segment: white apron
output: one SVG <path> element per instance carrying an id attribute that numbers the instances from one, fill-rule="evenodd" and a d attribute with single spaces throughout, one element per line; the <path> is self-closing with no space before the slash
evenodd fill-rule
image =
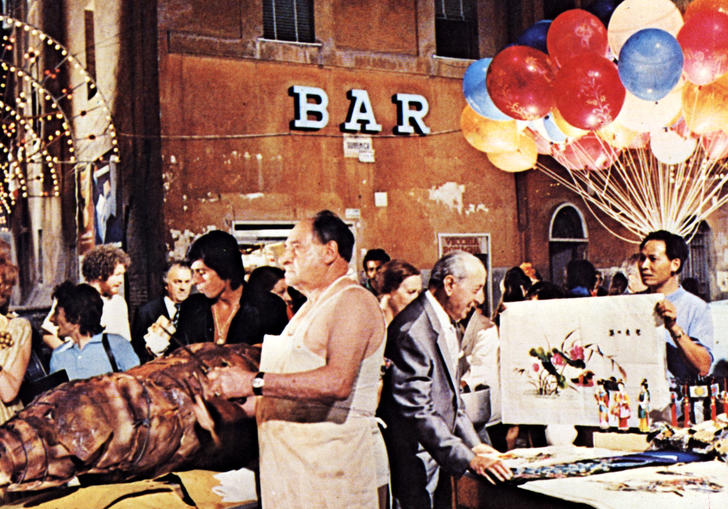
<path id="1" fill-rule="evenodd" d="M 378 508 L 377 486 L 387 483 L 386 474 L 382 483 L 381 469 L 386 469 L 386 450 L 374 416 L 377 404 L 377 386 L 383 358 L 384 340 L 376 352 L 363 360 L 350 395 L 346 400 L 327 405 L 315 402 L 263 397 L 258 401 L 257 413 L 260 460 L 261 495 L 264 509 L 321 508 Z M 323 293 L 318 301 L 307 309 L 308 303 L 296 314 L 280 336 L 265 336 L 263 346 L 260 369 L 265 372 L 290 373 L 315 369 L 325 365 L 325 360 L 309 350 L 303 343 L 305 333 L 320 311 L 334 305 L 338 297 L 345 291 L 368 291 L 354 282 L 349 286 L 340 278 Z"/>

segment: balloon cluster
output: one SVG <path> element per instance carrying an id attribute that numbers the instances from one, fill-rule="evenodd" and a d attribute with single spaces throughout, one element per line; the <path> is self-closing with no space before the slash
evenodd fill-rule
<path id="1" fill-rule="evenodd" d="M 728 0 L 693 0 L 682 14 L 671 0 L 597 0 L 585 9 L 567 10 L 553 20 L 542 20 L 527 29 L 515 42 L 492 57 L 479 60 L 469 66 L 463 78 L 463 90 L 467 104 L 461 116 L 461 129 L 466 139 L 473 147 L 486 153 L 491 163 L 501 170 L 512 172 L 528 170 L 536 166 L 538 154 L 550 155 L 568 170 L 603 170 L 613 165 L 623 151 L 633 149 L 649 150 L 660 163 L 672 165 L 685 161 L 699 149 L 702 157 L 714 161 L 728 156 Z"/>

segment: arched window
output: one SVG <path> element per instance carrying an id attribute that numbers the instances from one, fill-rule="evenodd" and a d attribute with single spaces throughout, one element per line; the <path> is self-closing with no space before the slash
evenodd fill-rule
<path id="1" fill-rule="evenodd" d="M 551 277 L 551 281 L 556 284 L 562 284 L 566 265 L 573 259 L 585 259 L 588 243 L 588 235 L 585 221 L 582 213 L 577 207 L 570 203 L 563 203 L 557 207 L 552 216 L 549 228 L 549 253 Z"/>

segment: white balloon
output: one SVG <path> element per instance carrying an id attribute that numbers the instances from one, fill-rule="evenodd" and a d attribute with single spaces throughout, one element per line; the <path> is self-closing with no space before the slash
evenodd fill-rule
<path id="1" fill-rule="evenodd" d="M 625 100 L 622 108 L 615 121 L 631 130 L 639 132 L 649 132 L 670 125 L 677 120 L 682 108 L 682 84 L 680 84 L 666 96 L 658 101 L 649 101 L 641 99 L 627 91 L 625 95 Z"/>
<path id="2" fill-rule="evenodd" d="M 614 55 L 619 55 L 622 47 L 629 37 L 638 31 L 647 28 L 658 28 L 666 31 L 676 37 L 684 23 L 680 11 L 671 0 L 626 0 L 615 8 L 610 19 L 607 31 L 609 46 Z"/>
<path id="3" fill-rule="evenodd" d="M 660 162 L 670 165 L 682 163 L 689 157 L 690 157 L 696 148 L 697 140 L 691 137 L 684 138 L 674 131 L 667 129 L 658 129 L 650 133 L 650 147 L 653 154 Z"/>

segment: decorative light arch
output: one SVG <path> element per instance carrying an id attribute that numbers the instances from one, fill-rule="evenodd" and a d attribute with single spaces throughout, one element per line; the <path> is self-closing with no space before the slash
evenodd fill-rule
<path id="1" fill-rule="evenodd" d="M 64 173 L 69 165 L 76 172 L 80 164 L 84 166 L 98 158 L 101 153 L 110 152 L 118 161 L 119 155 L 118 140 L 108 102 L 91 75 L 77 57 L 58 41 L 41 30 L 18 19 L 0 15 L 4 34 L 0 43 L 0 226 L 5 222 L 17 200 L 31 196 L 30 182 L 37 182 L 41 197 L 59 195 L 59 171 Z M 74 96 L 83 86 L 95 91 L 92 97 L 74 101 Z"/>

